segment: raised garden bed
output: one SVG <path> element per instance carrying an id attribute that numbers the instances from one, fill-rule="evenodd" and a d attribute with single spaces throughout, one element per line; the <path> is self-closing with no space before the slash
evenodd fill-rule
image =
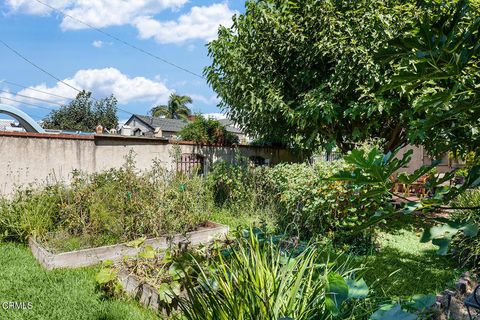
<path id="1" fill-rule="evenodd" d="M 161 307 L 162 303 L 160 298 L 158 289 L 151 285 L 139 279 L 137 276 L 130 274 L 125 270 L 122 270 L 118 273 L 117 278 L 118 282 L 122 285 L 124 292 L 130 296 L 137 299 L 139 303 L 146 307 L 162 313 L 167 314 L 168 312 L 165 308 Z M 181 291 L 179 296 L 183 296 L 185 292 Z"/>
<path id="2" fill-rule="evenodd" d="M 29 245 L 34 256 L 44 268 L 49 270 L 59 268 L 75 268 L 95 265 L 103 261 L 110 260 L 114 262 L 119 261 L 126 256 L 136 256 L 143 248 L 133 246 L 127 243 L 113 245 L 60 253 L 53 253 L 45 248 L 31 236 L 29 239 Z M 167 249 L 172 245 L 187 242 L 193 245 L 210 242 L 216 238 L 225 236 L 229 232 L 229 227 L 209 221 L 195 231 L 188 232 L 184 235 L 179 234 L 171 237 L 162 237 L 147 239 L 143 242 L 143 245 L 150 246 L 155 250 Z"/>

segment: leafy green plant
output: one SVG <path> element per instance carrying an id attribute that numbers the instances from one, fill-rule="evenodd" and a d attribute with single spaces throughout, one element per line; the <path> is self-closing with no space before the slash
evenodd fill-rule
<path id="1" fill-rule="evenodd" d="M 407 320 L 426 319 L 430 319 L 432 315 L 431 307 L 434 305 L 436 300 L 434 295 L 416 295 L 407 300 L 385 304 L 384 304 L 375 312 L 370 316 L 369 320 Z"/>
<path id="2" fill-rule="evenodd" d="M 448 173 L 443 177 L 431 176 L 425 187 L 430 190 L 431 195 L 416 202 L 407 199 L 393 190 L 393 182 L 390 177 L 411 160 L 412 151 L 406 152 L 402 158 L 396 158 L 397 151 L 384 154 L 374 149 L 366 155 L 363 151 L 355 150 L 344 159 L 353 166 L 354 170 L 342 171 L 331 178 L 336 181 L 344 181 L 358 187 L 367 186 L 371 189 L 365 194 L 359 193 L 359 197 L 367 201 L 372 198 L 382 204 L 367 222 L 351 230 L 354 235 L 391 218 L 397 215 L 410 215 L 415 212 L 421 212 L 426 213 L 444 209 L 453 209 L 446 205 L 469 189 L 480 185 L 480 166 L 473 166 L 462 185 L 448 186 L 443 184 L 454 177 L 455 172 Z M 443 218 L 434 218 L 439 224 L 425 230 L 421 242 L 431 242 L 439 246 L 439 254 L 447 254 L 450 243 L 455 235 L 461 233 L 469 237 L 477 235 L 478 231 L 478 226 L 469 222 Z M 411 174 L 403 173 L 398 176 L 398 180 L 406 185 L 410 185 L 435 168 L 436 161 L 430 166 L 422 166 Z M 390 201 L 394 195 L 406 201 L 396 206 Z M 466 208 L 457 207 L 461 210 Z"/>
<path id="3" fill-rule="evenodd" d="M 295 254 L 269 237 L 263 237 L 256 232 L 251 231 L 244 237 L 239 237 L 226 248 L 219 248 L 216 253 L 217 259 L 208 260 L 206 264 L 197 263 L 197 276 L 186 275 L 187 298 L 181 300 L 180 306 L 186 319 L 273 319 L 328 319 L 347 314 L 352 305 L 345 302 L 366 297 L 369 290 L 362 280 L 353 280 L 354 270 L 348 269 L 347 263 L 341 263 L 337 260 L 331 260 L 313 243 Z"/>
<path id="4" fill-rule="evenodd" d="M 408 110 L 409 123 L 405 131 L 410 143 L 423 145 L 429 152 L 438 155 L 445 151 L 464 156 L 470 152 L 479 152 L 480 140 L 480 133 L 478 129 L 478 119 L 480 118 L 479 71 L 480 36 L 478 31 L 480 27 L 480 14 L 477 1 L 459 0 L 440 5 L 434 1 L 425 2 L 426 11 L 421 14 L 418 20 L 404 33 L 391 40 L 382 54 L 385 66 L 391 67 L 393 72 L 387 84 L 381 91 L 400 90 L 402 98 L 407 100 L 410 106 Z"/>
<path id="5" fill-rule="evenodd" d="M 113 261 L 107 260 L 102 263 L 102 267 L 99 271 L 95 276 L 95 280 L 98 286 L 101 288 L 105 295 L 109 297 L 120 296 L 122 292 L 123 288 L 120 282 L 117 281 L 117 272 L 113 267 L 112 269 Z"/>
<path id="6" fill-rule="evenodd" d="M 238 154 L 235 163 L 231 163 L 224 161 L 220 161 L 216 162 L 207 177 L 207 182 L 213 194 L 216 204 L 221 206 L 225 204 L 233 205 L 236 203 L 248 203 L 255 202 L 256 205 L 262 205 L 262 202 L 268 201 L 266 194 L 265 183 L 264 181 L 266 168 L 253 167 L 248 159 L 240 157 Z"/>
<path id="7" fill-rule="evenodd" d="M 453 238 L 451 245 L 453 257 L 457 260 L 462 267 L 468 267 L 478 271 L 480 267 L 480 235 L 469 237 L 462 234 L 456 234 Z M 453 214 L 453 218 L 465 222 L 473 222 L 480 226 L 480 189 L 476 188 L 468 191 L 458 197 L 453 203 L 454 206 L 459 207 L 479 207 L 478 209 L 464 210 L 458 210 Z"/>
<path id="8" fill-rule="evenodd" d="M 218 121 L 213 119 L 206 119 L 201 115 L 197 115 L 194 120 L 182 129 L 179 134 L 183 140 L 190 141 L 194 141 L 198 143 L 206 144 L 225 145 L 231 145 L 239 142 L 238 136 L 235 135 L 227 131 L 225 127 Z"/>
<path id="9" fill-rule="evenodd" d="M 267 180 L 271 195 L 276 206 L 276 220 L 282 231 L 299 234 L 306 239 L 312 236 L 321 235 L 327 235 L 335 239 L 336 244 L 346 243 L 355 244 L 358 250 L 361 245 L 371 243 L 374 239 L 374 233 L 365 234 L 365 237 L 356 236 L 355 239 L 348 239 L 348 234 L 344 232 L 349 230 L 367 221 L 379 207 L 380 202 L 379 198 L 363 198 L 362 195 L 370 191 L 369 187 L 362 188 L 353 186 L 343 182 L 333 181 L 330 178 L 342 170 L 348 170 L 350 166 L 342 160 L 328 163 L 321 162 L 312 166 L 304 164 L 281 164 L 266 171 Z"/>

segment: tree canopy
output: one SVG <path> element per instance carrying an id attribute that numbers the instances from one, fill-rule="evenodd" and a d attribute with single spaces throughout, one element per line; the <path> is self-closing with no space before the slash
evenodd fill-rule
<path id="1" fill-rule="evenodd" d="M 468 1 L 461 0 L 454 6 L 444 9 L 445 13 L 433 18 L 426 16 L 417 28 L 411 30 L 404 36 L 393 40 L 391 46 L 384 53 L 385 63 L 390 63 L 395 72 L 385 90 L 392 88 L 400 89 L 411 102 L 410 117 L 408 132 L 408 140 L 412 143 L 425 145 L 432 153 L 436 154 L 446 151 L 451 151 L 464 158 L 470 156 L 480 155 L 480 17 L 477 3 L 472 1 L 470 9 Z"/>
<path id="2" fill-rule="evenodd" d="M 221 99 L 220 106 L 251 136 L 284 142 L 305 149 L 313 150 L 319 146 L 328 147 L 336 146 L 345 151 L 352 149 L 358 143 L 371 138 L 381 138 L 385 150 L 392 150 L 409 142 L 416 143 L 420 142 L 411 132 L 416 123 L 430 121 L 434 110 L 427 113 L 417 111 L 416 95 L 406 94 L 405 87 L 393 84 L 393 79 L 401 73 L 406 64 L 391 56 L 385 61 L 386 51 L 401 39 L 422 37 L 417 31 L 421 26 L 437 20 L 456 5 L 454 0 L 440 6 L 438 1 L 361 0 L 357 1 L 327 0 L 254 0 L 246 2 L 246 12 L 234 17 L 232 28 L 220 27 L 218 39 L 209 43 L 208 48 L 213 63 L 204 70 L 208 80 Z M 436 139 L 429 140 L 428 132 L 424 132 L 422 138 L 428 148 L 434 146 Z M 467 14 L 462 17 L 462 25 L 472 25 L 472 15 Z M 454 31 L 456 37 L 461 32 L 461 28 Z M 473 79 L 472 85 L 478 85 L 478 79 Z M 430 148 L 434 153 L 440 150 Z"/>
<path id="3" fill-rule="evenodd" d="M 105 128 L 116 128 L 118 124 L 117 109 L 117 100 L 113 95 L 107 98 L 97 100 L 93 100 L 91 92 L 82 91 L 69 104 L 52 111 L 43 121 L 43 127 L 49 129 L 71 130 L 86 131 L 95 131 L 96 126 L 100 124 Z"/>
<path id="4" fill-rule="evenodd" d="M 218 120 L 212 119 L 207 119 L 200 115 L 196 115 L 194 120 L 182 129 L 179 133 L 182 139 L 188 141 L 194 141 L 198 143 L 206 144 L 227 145 L 231 145 L 239 142 L 239 138 L 232 133 L 227 131 L 225 127 Z"/>
<path id="5" fill-rule="evenodd" d="M 167 105 L 160 105 L 152 108 L 150 112 L 152 116 L 157 117 L 162 116 L 169 119 L 187 119 L 191 114 L 191 110 L 186 106 L 192 103 L 193 101 L 191 97 L 184 95 L 179 95 L 175 93 L 172 93 L 169 98 Z"/>

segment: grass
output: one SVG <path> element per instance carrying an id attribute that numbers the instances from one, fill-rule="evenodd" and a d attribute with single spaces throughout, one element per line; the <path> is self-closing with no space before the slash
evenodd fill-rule
<path id="1" fill-rule="evenodd" d="M 209 219 L 218 223 L 224 224 L 229 226 L 231 230 L 243 229 L 248 228 L 252 226 L 259 227 L 268 232 L 272 232 L 273 233 L 277 232 L 276 228 L 276 224 L 273 218 L 265 212 L 256 212 L 252 213 L 248 208 L 243 209 L 241 208 L 216 208 L 210 215 Z"/>
<path id="2" fill-rule="evenodd" d="M 413 225 L 401 222 L 386 232 L 381 233 L 379 237 L 380 251 L 367 256 L 357 257 L 356 261 L 367 266 L 365 277 L 368 284 L 377 283 L 376 288 L 379 294 L 387 296 L 405 297 L 417 294 L 431 294 L 440 292 L 454 285 L 455 280 L 459 278 L 462 271 L 457 268 L 450 256 L 440 256 L 436 254 L 438 248 L 430 243 L 420 243 L 421 232 L 419 228 L 423 223 L 417 220 Z"/>
<path id="3" fill-rule="evenodd" d="M 379 251 L 368 255 L 357 256 L 354 260 L 358 265 L 366 267 L 364 278 L 369 285 L 373 284 L 380 295 L 392 297 L 407 297 L 417 294 L 423 294 L 438 293 L 452 286 L 464 270 L 459 269 L 450 256 L 440 256 L 436 254 L 438 248 L 430 243 L 419 243 L 423 227 L 430 225 L 421 218 L 412 219 L 402 218 L 390 225 L 386 231 L 381 233 L 378 240 L 380 247 Z M 223 211 L 213 213 L 211 219 L 231 226 L 231 231 L 240 228 L 246 228 L 252 224 L 260 226 L 261 222 L 258 218 L 241 215 L 233 215 Z"/>
<path id="4" fill-rule="evenodd" d="M 134 301 L 105 300 L 100 292 L 96 290 L 95 275 L 98 270 L 94 268 L 88 268 L 72 270 L 62 270 L 46 271 L 38 264 L 28 249 L 24 245 L 9 243 L 0 243 L 0 319 L 43 319 L 48 320 L 52 319 L 73 320 L 89 319 L 106 320 L 113 319 L 118 320 L 157 319 L 154 313 L 143 308 Z M 10 301 L 19 302 L 31 302 L 34 307 L 29 310 L 3 310 L 1 303 Z"/>
<path id="5" fill-rule="evenodd" d="M 116 319 L 157 319 L 154 313 L 144 309 L 134 301 L 129 301 L 103 298 L 101 293 L 96 289 L 95 276 L 97 268 L 88 268 L 72 270 L 61 270 L 47 271 L 40 267 L 24 244 L 0 243 L 0 303 L 10 301 L 33 302 L 33 310 L 3 310 L 0 305 L 0 319 Z M 421 234 L 418 221 L 413 224 L 402 221 L 379 235 L 380 250 L 371 254 L 355 257 L 354 262 L 367 268 L 363 275 L 366 281 L 379 295 L 391 297 L 407 297 L 416 294 L 436 293 L 452 286 L 462 271 L 456 268 L 453 260 L 449 257 L 437 256 L 436 247 L 429 243 L 423 244 L 419 242 Z M 256 218 L 241 214 L 232 216 L 220 210 L 213 213 L 210 219 L 231 225 L 232 229 L 260 223 Z"/>

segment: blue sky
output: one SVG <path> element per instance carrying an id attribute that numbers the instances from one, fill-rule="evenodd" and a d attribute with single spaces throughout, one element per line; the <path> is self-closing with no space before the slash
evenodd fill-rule
<path id="1" fill-rule="evenodd" d="M 211 113 L 218 112 L 216 95 L 204 80 L 170 66 L 120 43 L 100 33 L 61 15 L 35 0 L 0 0 L 0 39 L 25 56 L 60 79 L 77 88 L 92 91 L 97 99 L 113 93 L 119 100 L 120 107 L 133 113 L 146 114 L 153 105 L 165 103 L 171 91 L 192 96 L 194 102 L 192 108 L 194 112 Z M 45 0 L 39 0 L 106 32 L 196 73 L 201 74 L 203 67 L 209 64 L 205 44 L 215 37 L 218 25 L 230 24 L 232 14 L 243 11 L 244 2 L 238 0 Z M 0 101 L 18 107 L 36 119 L 42 119 L 49 111 L 68 101 L 57 96 L 72 97 L 76 94 L 74 90 L 43 73 L 24 61 L 0 43 Z M 119 112 L 119 119 L 127 119 L 130 114 Z M 47 103 L 19 96 L 21 95 L 53 102 Z M 25 89 L 5 82 L 17 83 L 31 88 Z M 48 92 L 54 95 L 45 94 L 30 89 Z M 44 108 L 29 106 L 24 103 L 34 104 Z M 22 102 L 13 102 L 6 99 L 14 99 Z"/>

